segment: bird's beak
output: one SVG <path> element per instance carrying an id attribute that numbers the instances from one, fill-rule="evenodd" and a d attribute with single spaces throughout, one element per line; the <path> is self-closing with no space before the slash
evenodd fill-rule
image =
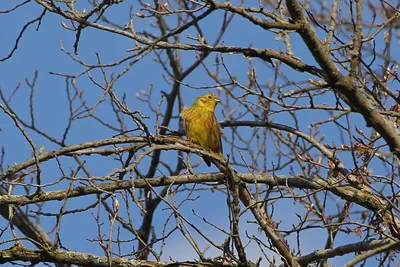
<path id="1" fill-rule="evenodd" d="M 217 104 L 221 102 L 222 101 L 218 98 L 216 98 L 215 101 Z"/>

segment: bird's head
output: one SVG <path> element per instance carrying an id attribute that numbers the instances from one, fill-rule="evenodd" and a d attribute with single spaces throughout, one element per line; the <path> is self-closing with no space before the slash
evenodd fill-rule
<path id="1" fill-rule="evenodd" d="M 211 92 L 196 98 L 194 105 L 196 106 L 205 108 L 211 111 L 214 111 L 215 108 L 218 103 L 222 101 L 212 93 Z"/>

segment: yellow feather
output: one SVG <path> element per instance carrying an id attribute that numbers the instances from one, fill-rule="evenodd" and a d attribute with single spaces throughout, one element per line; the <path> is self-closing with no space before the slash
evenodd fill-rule
<path id="1" fill-rule="evenodd" d="M 184 119 L 185 125 L 185 130 L 187 138 L 193 142 L 204 147 L 209 149 L 213 152 L 218 154 L 222 154 L 222 150 L 221 133 L 219 125 L 215 116 L 214 111 L 216 106 L 221 100 L 214 95 L 215 94 L 209 93 L 197 98 L 191 107 L 183 110 L 180 115 Z M 210 160 L 204 159 L 207 165 L 210 166 Z"/>

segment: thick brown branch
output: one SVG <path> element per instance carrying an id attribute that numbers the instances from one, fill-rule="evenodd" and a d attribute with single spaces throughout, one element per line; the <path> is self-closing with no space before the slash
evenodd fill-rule
<path id="1" fill-rule="evenodd" d="M 40 195 L 36 195 L 32 197 L 20 195 L 4 195 L 0 196 L 0 205 L 7 204 L 17 204 L 22 206 L 29 204 L 55 200 L 62 200 L 66 198 L 73 198 L 88 195 L 92 195 L 107 192 L 112 193 L 118 190 L 130 189 L 131 188 L 148 188 L 149 186 L 156 187 L 170 185 L 189 184 L 194 183 L 219 182 L 223 183 L 225 180 L 225 174 L 221 173 L 210 173 L 208 174 L 201 174 L 191 175 L 156 177 L 149 179 L 138 179 L 133 181 L 129 180 L 123 181 L 118 180 L 118 181 L 96 185 L 96 187 L 90 186 L 82 186 L 67 190 L 61 190 L 46 192 Z M 290 176 L 280 175 L 274 176 L 263 174 L 237 174 L 243 182 L 252 183 L 267 184 L 273 186 L 279 185 L 282 186 L 288 186 L 296 188 L 303 188 L 318 189 L 319 185 L 310 180 L 294 176 Z"/>
<path id="2" fill-rule="evenodd" d="M 384 240 L 375 240 L 358 242 L 356 243 L 348 244 L 331 249 L 319 250 L 313 252 L 307 255 L 302 256 L 297 258 L 302 266 L 308 266 L 312 262 L 318 261 L 324 259 L 333 258 L 337 256 L 341 256 L 346 254 L 358 252 L 371 250 L 385 246 L 395 244 L 395 242 L 389 239 Z M 397 242 L 397 247 L 399 245 Z"/>
<path id="3" fill-rule="evenodd" d="M 72 264 L 80 266 L 109 267 L 109 259 L 106 257 L 102 257 L 91 254 L 70 251 L 66 252 L 61 250 L 53 251 L 31 250 L 20 247 L 14 247 L 7 250 L 0 251 L 0 263 L 2 264 L 14 261 L 35 262 L 40 262 L 61 263 Z M 196 262 L 176 262 L 172 263 L 162 262 L 154 262 L 142 260 L 119 258 L 113 258 L 111 263 L 113 267 L 146 267 L 181 266 L 186 266 L 191 267 L 195 265 L 204 267 L 237 266 L 233 264 L 228 264 L 224 262 L 206 262 L 202 263 Z"/>
<path id="4" fill-rule="evenodd" d="M 314 29 L 308 21 L 302 11 L 302 7 L 297 0 L 288 0 L 286 3 L 291 16 L 295 23 L 300 25 L 301 29 L 298 32 L 319 65 L 324 71 L 328 83 L 331 84 L 334 89 L 339 92 L 340 97 L 350 106 L 362 114 L 368 125 L 373 127 L 385 140 L 389 146 L 391 150 L 395 153 L 397 157 L 400 157 L 400 134 L 387 117 L 382 116 L 374 103 L 372 99 L 367 99 L 362 93 L 360 88 L 358 88 L 355 80 L 349 77 L 345 77 L 340 71 L 334 62 L 330 57 L 329 51 L 322 43 L 319 39 Z"/>
<path id="5" fill-rule="evenodd" d="M 258 9 L 257 12 L 262 13 L 278 21 L 274 22 L 259 18 L 251 13 L 256 11 L 256 9 L 252 8 L 243 7 L 237 6 L 232 5 L 230 2 L 226 2 L 222 3 L 220 2 L 212 1 L 214 8 L 219 9 L 225 10 L 239 15 L 250 21 L 254 24 L 259 26 L 264 29 L 278 29 L 291 30 L 295 30 L 300 29 L 298 25 L 288 23 L 282 20 L 280 17 L 273 13 Z"/>

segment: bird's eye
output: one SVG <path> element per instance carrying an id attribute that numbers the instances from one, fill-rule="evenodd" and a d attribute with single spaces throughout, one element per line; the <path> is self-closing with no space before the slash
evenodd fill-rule
<path id="1" fill-rule="evenodd" d="M 210 95 L 209 94 L 208 99 L 211 99 L 213 97 Z"/>

